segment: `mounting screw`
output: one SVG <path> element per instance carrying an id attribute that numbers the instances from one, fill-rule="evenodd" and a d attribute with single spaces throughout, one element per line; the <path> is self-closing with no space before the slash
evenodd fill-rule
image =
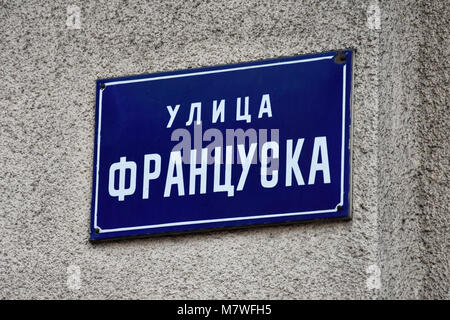
<path id="1" fill-rule="evenodd" d="M 98 234 L 100 233 L 100 228 L 96 227 L 95 229 L 95 233 Z"/>
<path id="2" fill-rule="evenodd" d="M 338 205 L 337 208 L 338 211 L 342 210 L 343 206 L 342 205 Z"/>
<path id="3" fill-rule="evenodd" d="M 101 85 L 101 89 L 105 89 L 106 87 L 105 83 L 102 83 Z"/>
<path id="4" fill-rule="evenodd" d="M 335 57 L 334 60 L 334 62 L 338 64 L 342 64 L 346 62 L 346 56 L 344 52 L 343 51 L 339 51 Z"/>

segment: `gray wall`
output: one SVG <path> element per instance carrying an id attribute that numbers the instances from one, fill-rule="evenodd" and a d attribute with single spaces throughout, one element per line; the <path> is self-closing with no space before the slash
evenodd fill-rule
<path id="1" fill-rule="evenodd" d="M 294 299 L 305 298 L 449 298 L 449 123 L 449 11 L 446 1 L 210 1 L 156 1 L 146 4 L 136 1 L 0 1 L 0 76 L 0 231 L 0 298 L 256 298 Z M 341 48 L 355 48 L 353 119 L 353 221 L 326 222 L 91 244 L 88 240 L 93 154 L 95 79 L 101 78 L 222 64 L 332 50 Z M 66 24 L 68 4 L 81 8 L 81 25 Z"/>

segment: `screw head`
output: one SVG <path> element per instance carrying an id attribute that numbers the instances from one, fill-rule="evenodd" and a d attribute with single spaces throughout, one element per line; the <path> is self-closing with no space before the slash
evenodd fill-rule
<path id="1" fill-rule="evenodd" d="M 342 64 L 346 62 L 346 56 L 344 52 L 343 51 L 339 51 L 335 57 L 334 60 L 334 62 L 338 64 Z"/>
<path id="2" fill-rule="evenodd" d="M 100 233 L 100 228 L 96 227 L 95 230 L 96 235 L 97 234 Z"/>
<path id="3" fill-rule="evenodd" d="M 105 89 L 106 87 L 105 83 L 102 83 L 101 85 L 101 89 Z"/>

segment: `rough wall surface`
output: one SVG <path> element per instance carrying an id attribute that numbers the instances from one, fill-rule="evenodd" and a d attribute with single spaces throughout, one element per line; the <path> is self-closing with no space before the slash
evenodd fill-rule
<path id="1" fill-rule="evenodd" d="M 414 2 L 322 1 L 155 1 L 145 4 L 138 1 L 0 1 L 0 74 L 2 78 L 0 94 L 0 229 L 0 298 L 256 298 L 294 299 L 307 298 L 421 298 L 444 297 L 448 294 L 448 191 L 448 128 L 448 65 L 442 63 L 448 55 L 448 13 L 444 0 L 418 5 Z M 356 48 L 353 109 L 353 221 L 326 222 L 92 244 L 88 240 L 93 153 L 95 80 L 101 78 L 229 63 L 331 50 L 341 48 Z M 74 29 L 66 24 L 68 4 L 81 8 L 81 29 Z M 415 56 L 419 53 L 432 56 L 425 61 Z M 381 14 L 381 24 L 377 24 L 377 12 Z"/>
<path id="2" fill-rule="evenodd" d="M 384 24 L 380 35 L 381 51 L 379 66 L 380 84 L 379 100 L 380 104 L 378 137 L 379 173 L 379 200 L 380 257 L 382 270 L 383 297 L 418 298 L 423 294 L 423 282 L 425 270 L 421 261 L 423 253 L 423 244 L 420 239 L 421 222 L 423 211 L 419 206 L 418 196 L 420 192 L 418 172 L 421 162 L 419 147 L 421 141 L 417 138 L 419 115 L 421 104 L 419 72 L 422 63 L 418 56 L 422 34 L 419 28 L 421 15 L 420 11 L 413 1 L 391 1 L 383 4 Z"/>
<path id="3" fill-rule="evenodd" d="M 425 251 L 423 260 L 426 261 L 426 279 L 424 283 L 424 297 L 433 299 L 440 298 L 450 299 L 450 261 L 449 257 L 450 247 L 449 237 L 450 233 L 449 212 L 450 194 L 450 109 L 449 92 L 450 84 L 449 80 L 450 72 L 450 39 L 449 35 L 450 15 L 450 8 L 441 2 L 424 2 L 422 14 L 423 28 L 422 42 L 419 50 L 420 56 L 424 58 L 424 64 L 420 71 L 422 93 L 420 109 L 420 120 L 418 128 L 418 136 L 421 142 L 420 151 L 422 158 L 420 172 L 419 204 L 423 210 L 423 224 L 421 238 L 424 244 Z"/>
<path id="4" fill-rule="evenodd" d="M 447 298 L 449 291 L 449 270 L 448 243 L 449 227 L 449 142 L 448 133 L 450 129 L 448 80 L 449 62 L 449 10 L 443 1 L 385 1 L 382 6 L 384 24 L 380 34 L 380 53 L 379 74 L 381 78 L 379 99 L 380 103 L 378 138 L 379 170 L 379 196 L 380 264 L 382 268 L 382 296 L 390 298 Z"/>

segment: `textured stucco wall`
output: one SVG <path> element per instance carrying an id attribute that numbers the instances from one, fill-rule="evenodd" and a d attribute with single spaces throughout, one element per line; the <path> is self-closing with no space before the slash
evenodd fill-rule
<path id="1" fill-rule="evenodd" d="M 379 141 L 379 200 L 380 264 L 382 268 L 382 296 L 404 298 L 448 298 L 449 290 L 449 180 L 449 135 L 450 129 L 449 96 L 449 10 L 444 1 L 394 1 L 383 3 L 382 10 L 384 24 L 380 34 L 379 93 L 380 104 L 378 137 Z"/>
<path id="2" fill-rule="evenodd" d="M 445 1 L 231 1 L 153 1 L 145 4 L 138 1 L 0 1 L 0 74 L 2 80 L 0 94 L 0 298 L 341 298 L 448 298 L 449 283 L 448 238 L 449 113 L 448 108 L 448 37 L 449 13 Z M 356 48 L 353 111 L 353 221 L 326 222 L 102 243 L 93 245 L 88 240 L 93 153 L 95 80 L 101 78 L 229 63 L 331 50 L 341 48 Z M 81 8 L 81 29 L 71 29 L 66 24 L 68 4 Z M 377 11 L 382 19 L 378 25 Z"/>

